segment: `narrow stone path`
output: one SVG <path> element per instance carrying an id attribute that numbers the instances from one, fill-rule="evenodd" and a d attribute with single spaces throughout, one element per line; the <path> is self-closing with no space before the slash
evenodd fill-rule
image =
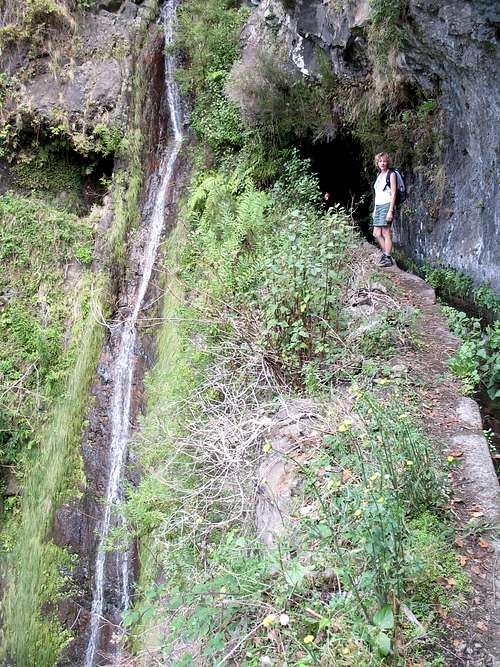
<path id="1" fill-rule="evenodd" d="M 473 584 L 473 592 L 464 608 L 443 619 L 451 638 L 448 665 L 464 665 L 468 667 L 498 667 L 500 663 L 500 541 L 497 536 L 500 525 L 500 490 L 486 439 L 483 432 L 479 407 L 474 400 L 460 395 L 459 382 L 452 378 L 447 371 L 446 360 L 458 349 L 459 341 L 450 331 L 436 301 L 434 290 L 421 279 L 394 266 L 385 270 L 398 291 L 397 301 L 402 305 L 410 305 L 422 311 L 417 325 L 421 346 L 419 350 L 406 351 L 397 361 L 405 365 L 413 381 L 420 385 L 419 392 L 423 398 L 422 407 L 423 427 L 445 459 L 443 466 L 448 465 L 448 457 L 453 457 L 450 467 L 451 494 L 449 508 L 455 518 L 456 534 L 455 544 L 461 561 Z"/>

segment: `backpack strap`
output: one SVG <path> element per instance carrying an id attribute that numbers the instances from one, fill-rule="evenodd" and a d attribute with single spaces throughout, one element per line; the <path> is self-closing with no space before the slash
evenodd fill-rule
<path id="1" fill-rule="evenodd" d="M 395 170 L 391 168 L 389 168 L 388 171 L 386 178 L 386 184 L 383 189 L 384 192 L 388 187 L 390 190 L 391 185 L 390 182 L 390 178 L 392 173 L 395 173 Z"/>

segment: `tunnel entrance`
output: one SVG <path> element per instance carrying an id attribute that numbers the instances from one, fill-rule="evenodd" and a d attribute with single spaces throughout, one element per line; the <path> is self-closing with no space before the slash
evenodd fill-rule
<path id="1" fill-rule="evenodd" d="M 313 171 L 317 173 L 320 181 L 320 186 L 323 194 L 329 193 L 328 206 L 339 205 L 346 209 L 367 239 L 372 240 L 370 225 L 372 202 L 372 191 L 374 178 L 364 156 L 360 142 L 350 134 L 346 133 L 338 136 L 330 141 L 315 142 L 303 148 L 303 155 L 310 159 Z"/>

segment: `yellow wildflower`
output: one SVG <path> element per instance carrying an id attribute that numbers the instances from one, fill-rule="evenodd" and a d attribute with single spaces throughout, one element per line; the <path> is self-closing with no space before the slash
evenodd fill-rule
<path id="1" fill-rule="evenodd" d="M 346 419 L 337 427 L 337 431 L 340 432 L 345 432 L 351 429 L 353 422 L 352 420 Z"/>
<path id="2" fill-rule="evenodd" d="M 269 614 L 263 619 L 262 624 L 264 627 L 268 627 L 275 623 L 276 619 L 276 614 Z"/>

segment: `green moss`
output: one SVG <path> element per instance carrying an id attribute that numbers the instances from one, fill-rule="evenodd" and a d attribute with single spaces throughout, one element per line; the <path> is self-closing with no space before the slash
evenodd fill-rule
<path id="1" fill-rule="evenodd" d="M 9 557 L 10 583 L 3 601 L 5 624 L 5 650 L 8 655 L 14 655 L 21 664 L 35 664 L 39 667 L 53 667 L 57 656 L 69 639 L 68 632 L 60 626 L 56 612 L 48 613 L 44 605 L 55 602 L 62 583 L 60 579 L 53 580 L 54 573 L 64 565 L 65 552 L 46 541 L 52 524 L 56 508 L 62 504 L 77 484 L 76 472 L 81 469 L 80 448 L 83 421 L 87 412 L 91 384 L 104 335 L 103 327 L 90 313 L 76 341 L 78 352 L 74 367 L 69 374 L 63 396 L 54 409 L 53 416 L 42 431 L 40 439 L 44 446 L 40 455 L 26 476 L 21 507 L 22 517 L 16 532 L 15 544 Z M 102 308 L 109 298 L 109 279 L 98 275 L 93 289 L 97 308 Z"/>
<path id="2" fill-rule="evenodd" d="M 409 522 L 409 534 L 406 544 L 406 551 L 411 560 L 411 572 L 409 583 L 412 593 L 413 608 L 422 618 L 426 619 L 429 612 L 437 603 L 444 608 L 450 608 L 456 605 L 464 594 L 470 590 L 470 579 L 459 564 L 457 555 L 451 541 L 453 530 L 443 524 L 437 515 L 430 512 L 424 512 Z"/>
<path id="3" fill-rule="evenodd" d="M 39 191 L 47 191 L 55 194 L 65 192 L 73 196 L 73 201 L 77 200 L 80 194 L 82 171 L 82 167 L 75 157 L 67 153 L 59 153 L 51 154 L 49 159 L 43 158 L 39 154 L 19 159 L 12 170 L 16 177 L 17 185 L 23 188 Z"/>
<path id="4" fill-rule="evenodd" d="M 402 41 L 402 35 L 400 22 L 401 18 L 402 4 L 401 0 L 369 0 L 370 13 L 369 42 L 375 57 L 376 62 L 380 69 L 388 76 L 389 72 L 389 62 L 391 55 L 395 53 L 401 45 Z"/>
<path id="5" fill-rule="evenodd" d="M 18 456 L 23 454 L 23 444 L 31 446 L 40 439 L 35 435 L 53 399 L 59 395 L 65 370 L 71 365 L 71 354 L 63 341 L 77 314 L 74 307 L 75 294 L 80 290 L 80 279 L 70 287 L 65 285 L 65 268 L 74 258 L 75 249 L 82 244 L 89 246 L 92 242 L 93 230 L 90 220 L 79 218 L 65 210 L 56 208 L 38 196 L 22 197 L 8 192 L 0 197 L 0 246 L 1 274 L 4 293 L 0 316 L 0 365 L 3 383 L 12 387 L 3 405 L 3 412 L 8 431 L 4 434 L 3 463 L 15 463 Z"/>
<path id="6" fill-rule="evenodd" d="M 122 148 L 127 162 L 127 169 L 115 172 L 113 180 L 113 187 L 111 192 L 114 215 L 114 223 L 107 233 L 106 238 L 106 245 L 109 261 L 110 266 L 124 265 L 126 259 L 125 254 L 125 242 L 128 231 L 137 224 L 139 217 L 139 198 L 143 182 L 142 151 L 142 144 L 143 136 L 139 126 L 134 124 L 125 135 Z M 144 82 L 142 78 L 138 84 L 144 90 Z M 137 111 L 137 120 L 140 115 Z"/>

